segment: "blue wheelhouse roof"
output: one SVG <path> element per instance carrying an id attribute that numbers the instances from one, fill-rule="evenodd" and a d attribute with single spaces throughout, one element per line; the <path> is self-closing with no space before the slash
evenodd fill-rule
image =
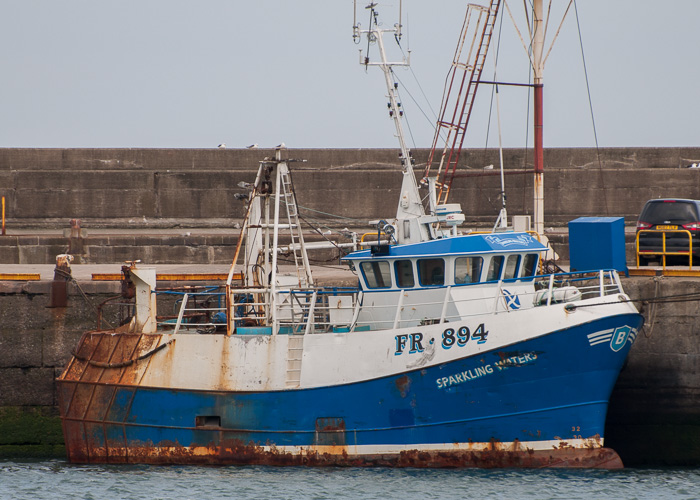
<path id="1" fill-rule="evenodd" d="M 502 253 L 515 253 L 527 251 L 541 252 L 548 249 L 534 237 L 526 233 L 493 233 L 487 234 L 467 235 L 440 239 L 417 243 L 389 246 L 389 252 L 373 256 L 370 250 L 363 250 L 346 255 L 342 260 L 352 261 L 356 260 L 398 258 L 458 255 Z"/>

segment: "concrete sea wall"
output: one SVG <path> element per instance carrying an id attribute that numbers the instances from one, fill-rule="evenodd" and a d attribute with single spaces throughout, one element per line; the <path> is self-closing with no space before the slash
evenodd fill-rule
<path id="1" fill-rule="evenodd" d="M 55 149 L 0 149 L 0 195 L 6 198 L 7 236 L 0 237 L 0 273 L 4 264 L 55 264 L 55 255 L 69 251 L 86 263 L 117 263 L 138 258 L 148 264 L 185 263 L 212 264 L 230 262 L 245 204 L 234 195 L 246 193 L 238 182 L 252 182 L 258 161 L 274 152 L 256 150 Z M 699 302 L 693 301 L 641 305 L 648 322 L 634 347 L 612 395 L 606 435 L 607 444 L 616 449 L 628 465 L 700 464 L 700 328 L 697 321 Z M 49 308 L 49 283 L 0 283 L 0 456 L 34 453 L 41 456 L 60 454 L 63 446 L 56 406 L 55 379 L 83 331 L 94 327 L 95 305 L 118 292 L 118 284 L 81 282 L 90 304 L 72 284 L 67 308 Z M 628 226 L 633 225 L 645 200 L 658 197 L 700 198 L 700 170 L 684 168 L 700 159 L 700 148 L 612 148 L 604 149 L 549 149 L 545 151 L 545 226 L 561 230 L 552 234 L 556 249 L 565 259 L 567 255 L 565 223 L 580 216 L 624 216 Z M 294 180 L 303 213 L 318 227 L 366 229 L 366 221 L 395 214 L 400 177 L 396 150 L 291 150 L 287 157 L 306 161 L 293 164 Z M 463 153 L 464 177 L 455 178 L 451 201 L 461 203 L 468 220 L 464 227 L 490 227 L 501 208 L 499 177 L 484 166 L 499 164 L 497 150 L 471 150 Z M 532 168 L 531 151 L 516 149 L 504 151 L 509 214 L 532 214 L 532 174 L 520 172 Z M 635 300 L 700 292 L 700 280 L 689 278 L 635 278 L 623 280 L 627 291 Z M 81 219 L 86 235 L 72 237 L 62 234 L 70 219 Z M 415 151 L 418 173 L 428 157 L 425 149 Z"/>
<path id="2" fill-rule="evenodd" d="M 274 154 L 269 150 L 204 149 L 7 149 L 0 149 L 0 195 L 6 196 L 8 227 L 66 227 L 69 219 L 82 219 L 84 227 L 94 227 L 218 227 L 241 220 L 245 205 L 235 198 L 235 193 L 245 193 L 239 182 L 252 182 L 259 161 Z M 559 226 L 579 216 L 624 216 L 629 223 L 636 218 L 645 200 L 662 196 L 700 197 L 700 171 L 683 167 L 700 159 L 700 148 L 575 148 L 545 150 L 545 215 L 547 224 Z M 289 158 L 305 161 L 292 164 L 299 203 L 308 208 L 349 218 L 339 224 L 360 223 L 378 217 L 388 217 L 395 213 L 400 183 L 400 169 L 396 149 L 289 149 L 286 153 Z M 498 150 L 464 150 L 460 161 L 459 176 L 454 181 L 450 201 L 461 203 L 469 224 L 493 224 L 501 207 Z M 532 168 L 532 150 L 505 149 L 507 207 L 511 214 L 528 215 L 532 210 L 532 173 L 522 171 Z M 421 175 L 429 154 L 427 149 L 414 150 L 417 174 Z M 483 169 L 493 164 L 494 170 Z"/>
<path id="3" fill-rule="evenodd" d="M 115 263 L 136 259 L 155 264 L 182 262 L 202 264 L 216 264 L 229 262 L 246 204 L 235 197 L 247 193 L 238 183 L 253 181 L 259 160 L 275 153 L 269 150 L 195 149 L 0 149 L 0 195 L 6 198 L 7 235 L 0 239 L 0 263 L 29 264 L 54 263 L 56 254 L 70 252 L 82 263 Z M 700 160 L 700 148 L 609 148 L 601 149 L 545 149 L 545 223 L 560 255 L 568 256 L 565 223 L 581 216 L 623 216 L 628 226 L 633 226 L 646 199 L 662 197 L 700 198 L 700 169 L 684 168 L 692 162 Z M 368 221 L 391 216 L 396 211 L 401 175 L 396 149 L 289 149 L 286 156 L 303 161 L 293 163 L 294 180 L 302 215 L 309 224 L 319 228 L 369 230 Z M 470 150 L 463 152 L 459 176 L 454 180 L 450 201 L 461 203 L 467 218 L 464 228 L 491 228 L 501 207 L 500 182 L 497 168 L 484 170 L 484 166 L 498 165 L 498 150 Z M 532 215 L 532 151 L 522 149 L 505 149 L 507 207 L 510 215 Z M 415 150 L 416 172 L 421 176 L 429 153 L 426 149 Z M 69 220 L 81 219 L 81 238 L 69 238 Z"/>

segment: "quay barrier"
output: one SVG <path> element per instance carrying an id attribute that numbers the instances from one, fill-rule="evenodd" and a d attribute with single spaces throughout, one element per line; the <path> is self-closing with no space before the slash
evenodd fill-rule
<path id="1" fill-rule="evenodd" d="M 638 230 L 636 236 L 635 242 L 636 258 L 636 265 L 638 269 L 640 262 L 639 238 L 641 233 L 661 233 L 662 239 L 662 251 L 660 252 L 647 251 L 641 252 L 645 255 L 662 255 L 662 265 L 664 272 L 666 269 L 666 255 L 687 255 L 689 258 L 689 269 L 692 269 L 692 236 L 689 230 L 683 230 Z M 687 235 L 689 242 L 687 251 L 670 252 L 666 251 L 666 233 L 682 233 Z"/>

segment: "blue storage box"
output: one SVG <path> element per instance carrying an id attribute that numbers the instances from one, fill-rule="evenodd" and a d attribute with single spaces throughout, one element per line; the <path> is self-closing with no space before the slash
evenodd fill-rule
<path id="1" fill-rule="evenodd" d="M 247 327 L 241 326 L 236 328 L 236 334 L 241 335 L 272 335 L 272 328 L 269 326 L 253 326 Z"/>
<path id="2" fill-rule="evenodd" d="M 614 269 L 628 276 L 628 270 L 626 262 L 625 241 L 625 226 L 623 217 L 581 217 L 568 223 L 569 237 L 570 267 L 571 271 L 585 271 L 603 269 Z"/>

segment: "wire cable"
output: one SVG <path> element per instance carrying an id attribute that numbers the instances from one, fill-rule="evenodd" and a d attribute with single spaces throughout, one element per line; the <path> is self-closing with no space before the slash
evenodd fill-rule
<path id="1" fill-rule="evenodd" d="M 576 0 L 574 0 L 574 10 L 576 15 L 576 19 L 579 38 L 583 65 L 590 111 L 597 156 L 601 186 L 603 194 L 606 215 L 609 215 L 608 203 L 606 190 L 604 182 L 600 152 L 595 122 L 589 83 L 582 39 L 582 36 L 579 19 Z"/>

